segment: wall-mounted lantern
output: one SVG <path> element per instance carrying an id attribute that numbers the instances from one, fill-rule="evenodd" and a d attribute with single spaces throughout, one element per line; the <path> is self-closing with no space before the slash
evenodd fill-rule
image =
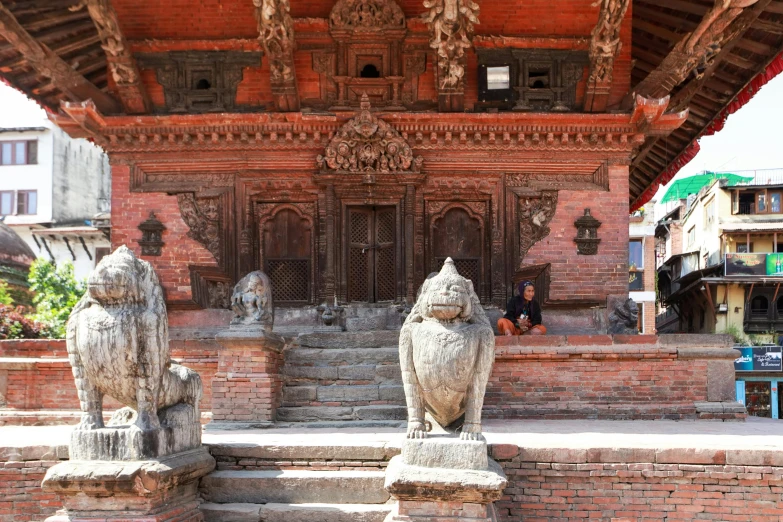
<path id="1" fill-rule="evenodd" d="M 155 217 L 154 212 L 150 212 L 149 218 L 140 224 L 138 227 L 142 232 L 142 239 L 137 241 L 142 248 L 142 255 L 149 256 L 160 256 L 162 247 L 164 243 L 162 240 L 162 233 L 166 227 Z"/>
<path id="2" fill-rule="evenodd" d="M 601 222 L 592 216 L 588 207 L 584 211 L 584 215 L 575 221 L 575 225 L 577 228 L 577 236 L 574 240 L 577 244 L 578 255 L 596 255 L 598 250 L 598 245 L 601 240 L 597 236 L 597 229 L 601 226 Z"/>

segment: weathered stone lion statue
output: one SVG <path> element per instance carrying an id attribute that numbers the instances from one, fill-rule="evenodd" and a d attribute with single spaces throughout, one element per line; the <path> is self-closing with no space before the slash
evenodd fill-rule
<path id="1" fill-rule="evenodd" d="M 436 276 L 426 280 L 422 286 L 418 299 L 401 330 L 399 345 L 402 374 L 408 410 L 407 438 L 425 438 L 427 432 L 424 419 L 425 409 L 443 428 L 451 425 L 465 414 L 460 437 L 464 440 L 479 440 L 481 436 L 481 416 L 486 386 L 493 366 L 495 342 L 492 328 L 475 292 L 471 281 L 459 275 L 450 257 Z"/>
<path id="2" fill-rule="evenodd" d="M 167 315 L 161 286 L 151 264 L 136 258 L 130 249 L 122 245 L 113 253 L 103 258 L 88 279 L 88 290 L 71 312 L 67 327 L 67 348 L 83 414 L 72 441 L 72 454 L 91 455 L 95 458 L 120 459 L 176 451 L 200 441 L 200 431 L 195 435 L 191 425 L 199 421 L 198 403 L 202 392 L 202 384 L 198 373 L 170 361 Z M 116 419 L 135 420 L 124 434 L 115 429 L 110 431 L 108 437 L 114 440 L 109 446 L 136 445 L 135 451 L 116 447 L 99 449 L 81 447 L 91 445 L 89 436 L 80 437 L 77 433 L 104 428 L 102 402 L 105 394 L 136 411 L 118 415 Z M 177 435 L 174 425 L 187 426 L 188 436 Z M 149 433 L 168 429 L 169 433 L 162 438 Z M 138 432 L 147 434 L 139 437 Z"/>
<path id="3" fill-rule="evenodd" d="M 638 304 L 632 299 L 629 298 L 617 303 L 608 317 L 609 321 L 608 334 L 622 334 L 631 335 L 638 334 Z"/>
<path id="4" fill-rule="evenodd" d="M 231 325 L 254 325 L 263 326 L 265 330 L 273 330 L 274 312 L 272 296 L 272 286 L 269 278 L 263 271 L 255 271 L 249 273 L 238 282 L 234 288 L 231 303 L 235 316 L 231 321 Z"/>

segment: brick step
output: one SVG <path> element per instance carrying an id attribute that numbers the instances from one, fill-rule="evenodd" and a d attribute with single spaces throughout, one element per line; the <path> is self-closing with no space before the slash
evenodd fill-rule
<path id="1" fill-rule="evenodd" d="M 379 404 L 379 401 L 385 404 L 392 404 L 405 405 L 404 387 L 400 384 L 383 385 L 375 384 L 370 385 L 340 385 L 318 386 L 307 386 L 303 385 L 293 386 L 286 385 L 283 390 L 283 406 L 314 405 L 311 403 L 331 403 L 338 402 L 345 406 L 351 403 Z"/>
<path id="2" fill-rule="evenodd" d="M 355 348 L 325 348 L 293 347 L 285 350 L 285 364 L 289 366 L 329 366 L 352 365 L 368 365 L 399 364 L 399 352 L 398 347 Z"/>
<path id="3" fill-rule="evenodd" d="M 401 384 L 400 364 L 396 363 L 387 363 L 383 364 L 369 363 L 366 360 L 358 364 L 344 364 L 334 363 L 330 365 L 321 365 L 285 364 L 282 371 L 285 384 L 317 384 L 321 385 L 342 384 L 369 384 L 373 383 L 382 384 Z M 387 359 L 387 354 L 383 353 L 383 359 Z"/>
<path id="4" fill-rule="evenodd" d="M 328 502 L 334 504 L 383 504 L 389 500 L 389 495 L 384 488 L 384 471 L 355 471 L 349 470 L 327 471 L 284 470 L 252 471 L 240 470 L 211 471 L 200 483 L 200 492 L 204 501 L 212 503 L 243 503 L 266 504 L 271 503 L 294 504 L 302 504 Z"/>
<path id="5" fill-rule="evenodd" d="M 303 347 L 334 349 L 357 348 L 373 348 L 398 347 L 399 332 L 388 330 L 378 330 L 376 331 L 332 333 L 316 333 L 300 335 L 297 339 L 298 344 Z"/>
<path id="6" fill-rule="evenodd" d="M 283 422 L 307 422 L 330 421 L 401 421 L 407 418 L 406 406 L 401 405 L 338 406 L 312 406 L 282 407 L 277 409 L 277 420 Z"/>
<path id="7" fill-rule="evenodd" d="M 275 503 L 263 504 L 235 503 L 227 504 L 204 503 L 199 507 L 204 516 L 205 522 L 383 522 L 394 504 L 326 504 L 322 503 L 294 504 Z"/>

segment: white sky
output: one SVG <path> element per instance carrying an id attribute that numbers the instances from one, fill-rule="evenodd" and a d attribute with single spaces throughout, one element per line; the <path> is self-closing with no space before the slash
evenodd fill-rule
<path id="1" fill-rule="evenodd" d="M 696 157 L 679 172 L 675 179 L 694 175 L 704 170 L 723 171 L 775 168 L 783 168 L 783 73 L 765 85 L 743 108 L 729 117 L 723 130 L 713 136 L 703 137 L 700 141 L 701 150 Z M 45 113 L 39 106 L 24 95 L 0 82 L 0 127 L 29 126 L 39 125 L 47 121 Z M 654 198 L 660 200 L 665 192 L 666 187 L 662 187 Z"/>

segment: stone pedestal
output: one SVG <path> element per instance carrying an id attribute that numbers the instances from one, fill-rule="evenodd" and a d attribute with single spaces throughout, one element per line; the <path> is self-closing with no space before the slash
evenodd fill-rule
<path id="1" fill-rule="evenodd" d="M 487 456 L 487 446 L 485 441 L 463 441 L 453 436 L 443 435 L 420 439 L 408 439 L 404 442 L 401 454 L 390 461 L 386 474 L 385 487 L 398 503 L 387 518 L 385 522 L 402 521 L 420 522 L 436 520 L 441 522 L 476 521 L 492 522 L 496 520 L 492 502 L 499 499 L 508 481 L 500 466 Z"/>
<path id="2" fill-rule="evenodd" d="M 63 509 L 47 519 L 47 522 L 141 521 L 146 522 L 199 522 L 203 520 L 197 495 L 198 480 L 215 468 L 215 462 L 205 447 L 195 449 L 156 459 L 137 461 L 84 461 L 72 460 L 55 465 L 47 471 L 42 486 L 45 491 L 59 494 L 63 501 Z"/>
<path id="3" fill-rule="evenodd" d="M 263 427 L 274 422 L 276 410 L 281 401 L 282 383 L 280 372 L 283 361 L 282 352 L 285 340 L 279 335 L 255 326 L 236 326 L 218 334 L 215 339 L 222 347 L 218 355 L 218 369 L 213 381 L 213 400 L 212 404 L 213 422 L 208 426 L 213 429 L 226 427 L 243 428 Z"/>

